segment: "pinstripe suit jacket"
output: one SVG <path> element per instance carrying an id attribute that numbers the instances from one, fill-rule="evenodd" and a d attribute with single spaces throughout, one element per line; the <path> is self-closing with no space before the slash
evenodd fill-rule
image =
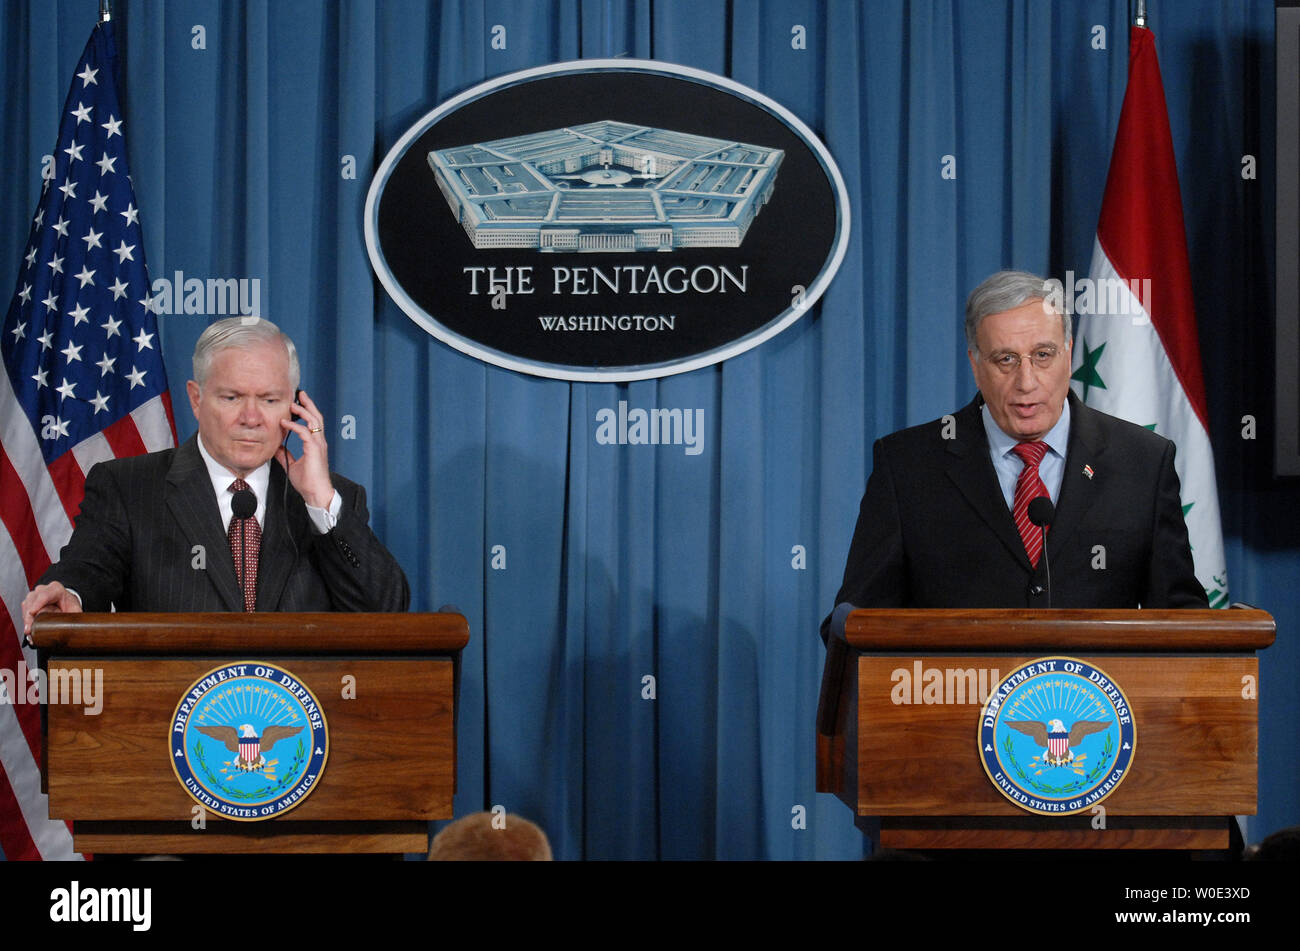
<path id="1" fill-rule="evenodd" d="M 84 497 L 71 539 L 40 582 L 57 581 L 78 592 L 85 611 L 166 611 L 187 612 L 242 611 L 243 603 L 227 538 L 205 464 L 193 437 L 178 448 L 95 464 L 87 474 Z M 406 611 L 410 592 L 402 569 L 369 528 L 364 488 L 331 472 L 331 479 L 343 502 L 336 528 L 324 535 L 314 532 L 302 497 L 287 481 L 281 465 L 272 464 L 259 561 L 257 603 L 258 611 Z"/>

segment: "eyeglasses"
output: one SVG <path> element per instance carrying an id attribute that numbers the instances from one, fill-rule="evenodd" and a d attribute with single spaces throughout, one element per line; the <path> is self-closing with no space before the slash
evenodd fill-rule
<path id="1" fill-rule="evenodd" d="M 1027 355 L 1008 351 L 999 351 L 985 358 L 990 364 L 1005 374 L 1010 374 L 1019 370 L 1023 359 L 1027 357 L 1035 368 L 1042 370 L 1049 369 L 1060 354 L 1060 350 L 1056 345 L 1037 348 Z"/>

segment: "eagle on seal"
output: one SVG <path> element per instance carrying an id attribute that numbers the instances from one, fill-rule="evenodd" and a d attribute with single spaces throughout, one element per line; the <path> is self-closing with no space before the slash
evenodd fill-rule
<path id="1" fill-rule="evenodd" d="M 1071 748 L 1088 735 L 1099 732 L 1110 726 L 1110 721 L 1076 720 L 1068 731 L 1061 719 L 1055 718 L 1046 723 L 1035 721 L 1004 721 L 1007 726 L 1029 736 L 1044 748 L 1043 761 L 1052 767 L 1072 764 L 1076 756 Z"/>
<path id="2" fill-rule="evenodd" d="M 239 754 L 233 764 L 237 768 L 244 771 L 253 771 L 265 767 L 265 758 L 262 754 L 270 751 L 275 744 L 283 739 L 301 732 L 302 727 L 278 726 L 267 726 L 259 739 L 251 724 L 243 724 L 237 729 L 232 726 L 195 726 L 200 732 L 223 743 L 229 751 Z"/>

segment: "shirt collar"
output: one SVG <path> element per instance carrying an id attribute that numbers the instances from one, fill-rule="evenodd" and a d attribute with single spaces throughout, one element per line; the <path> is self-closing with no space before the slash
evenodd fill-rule
<path id="1" fill-rule="evenodd" d="M 986 402 L 982 402 L 981 415 L 990 448 L 997 457 L 1008 455 L 1020 441 L 1005 433 L 994 420 Z M 1061 415 L 1056 423 L 1039 441 L 1046 443 L 1050 451 L 1061 459 L 1065 458 L 1068 446 L 1070 423 L 1070 407 L 1068 397 L 1064 402 Z"/>
<path id="2" fill-rule="evenodd" d="M 228 493 L 229 486 L 238 477 L 213 458 L 204 445 L 201 434 L 197 438 L 197 444 L 216 494 L 219 499 L 224 498 Z M 257 498 L 259 511 L 264 511 L 265 502 L 269 488 L 270 460 L 243 477 L 248 486 Z"/>

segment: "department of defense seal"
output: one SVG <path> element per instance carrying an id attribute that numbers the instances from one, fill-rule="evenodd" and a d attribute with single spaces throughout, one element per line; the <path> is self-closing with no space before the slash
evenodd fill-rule
<path id="1" fill-rule="evenodd" d="M 293 674 L 270 663 L 248 661 L 222 665 L 201 675 L 182 696 L 172 717 L 170 736 L 171 761 L 178 779 L 192 799 L 219 816 L 237 821 L 256 821 L 271 818 L 298 806 L 318 784 L 328 757 L 328 731 L 323 711 L 312 692 Z"/>
<path id="2" fill-rule="evenodd" d="M 1085 811 L 1111 794 L 1129 773 L 1137 736 L 1132 711 L 1124 692 L 1103 671 L 1083 661 L 1067 657 L 1049 657 L 1031 661 L 1012 671 L 992 693 L 982 708 L 978 734 L 979 751 L 986 774 L 1001 794 L 1024 810 L 1041 815 L 1066 815 Z"/>

